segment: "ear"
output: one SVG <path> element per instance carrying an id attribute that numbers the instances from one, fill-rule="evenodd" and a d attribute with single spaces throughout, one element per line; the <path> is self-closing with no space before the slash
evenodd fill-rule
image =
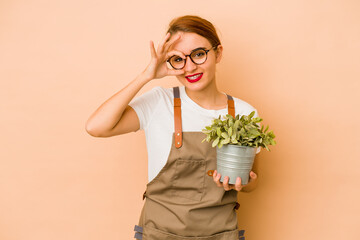
<path id="1" fill-rule="evenodd" d="M 223 49 L 222 45 L 218 45 L 216 49 L 216 63 L 219 63 L 222 58 L 222 55 Z"/>

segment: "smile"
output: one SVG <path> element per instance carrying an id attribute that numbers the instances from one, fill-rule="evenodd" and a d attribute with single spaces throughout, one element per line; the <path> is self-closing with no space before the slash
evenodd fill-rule
<path id="1" fill-rule="evenodd" d="M 192 83 L 196 82 L 200 80 L 203 74 L 204 73 L 200 73 L 200 74 L 191 75 L 184 77 L 191 83 Z"/>

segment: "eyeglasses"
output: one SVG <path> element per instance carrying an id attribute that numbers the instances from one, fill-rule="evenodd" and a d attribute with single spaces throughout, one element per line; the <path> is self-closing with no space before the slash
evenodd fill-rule
<path id="1" fill-rule="evenodd" d="M 198 65 L 203 64 L 207 59 L 207 53 L 212 49 L 216 48 L 217 47 L 212 47 L 212 48 L 207 50 L 204 48 L 197 48 L 191 51 L 192 52 L 188 55 L 185 55 L 185 56 L 184 60 L 182 57 L 175 55 L 169 58 L 167 61 L 174 69 L 179 70 L 185 67 L 187 58 L 187 56 L 189 56 L 192 62 Z"/>

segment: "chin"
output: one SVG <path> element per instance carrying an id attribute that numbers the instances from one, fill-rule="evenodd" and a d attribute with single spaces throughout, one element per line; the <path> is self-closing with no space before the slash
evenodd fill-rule
<path id="1" fill-rule="evenodd" d="M 193 83 L 185 82 L 185 84 L 183 84 L 186 88 L 192 91 L 200 91 L 204 89 L 207 85 L 206 83 L 200 82 Z"/>

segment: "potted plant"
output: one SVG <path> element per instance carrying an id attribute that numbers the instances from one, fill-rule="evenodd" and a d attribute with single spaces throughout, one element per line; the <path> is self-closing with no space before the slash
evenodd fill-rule
<path id="1" fill-rule="evenodd" d="M 253 111 L 248 115 L 238 115 L 234 118 L 231 114 L 227 114 L 222 121 L 221 116 L 213 120 L 211 125 L 202 130 L 207 136 L 202 142 L 206 141 L 208 142 L 212 141 L 212 147 L 217 147 L 217 170 L 221 175 L 220 181 L 223 181 L 224 176 L 229 176 L 229 184 L 235 184 L 237 176 L 241 177 L 242 185 L 248 184 L 249 176 L 255 157 L 257 148 L 260 147 L 264 148 L 269 151 L 268 145 L 275 145 L 276 143 L 273 131 L 268 131 L 269 125 L 264 130 L 264 126 L 261 127 L 257 124 L 263 120 L 259 117 L 253 118 L 255 111 Z"/>

